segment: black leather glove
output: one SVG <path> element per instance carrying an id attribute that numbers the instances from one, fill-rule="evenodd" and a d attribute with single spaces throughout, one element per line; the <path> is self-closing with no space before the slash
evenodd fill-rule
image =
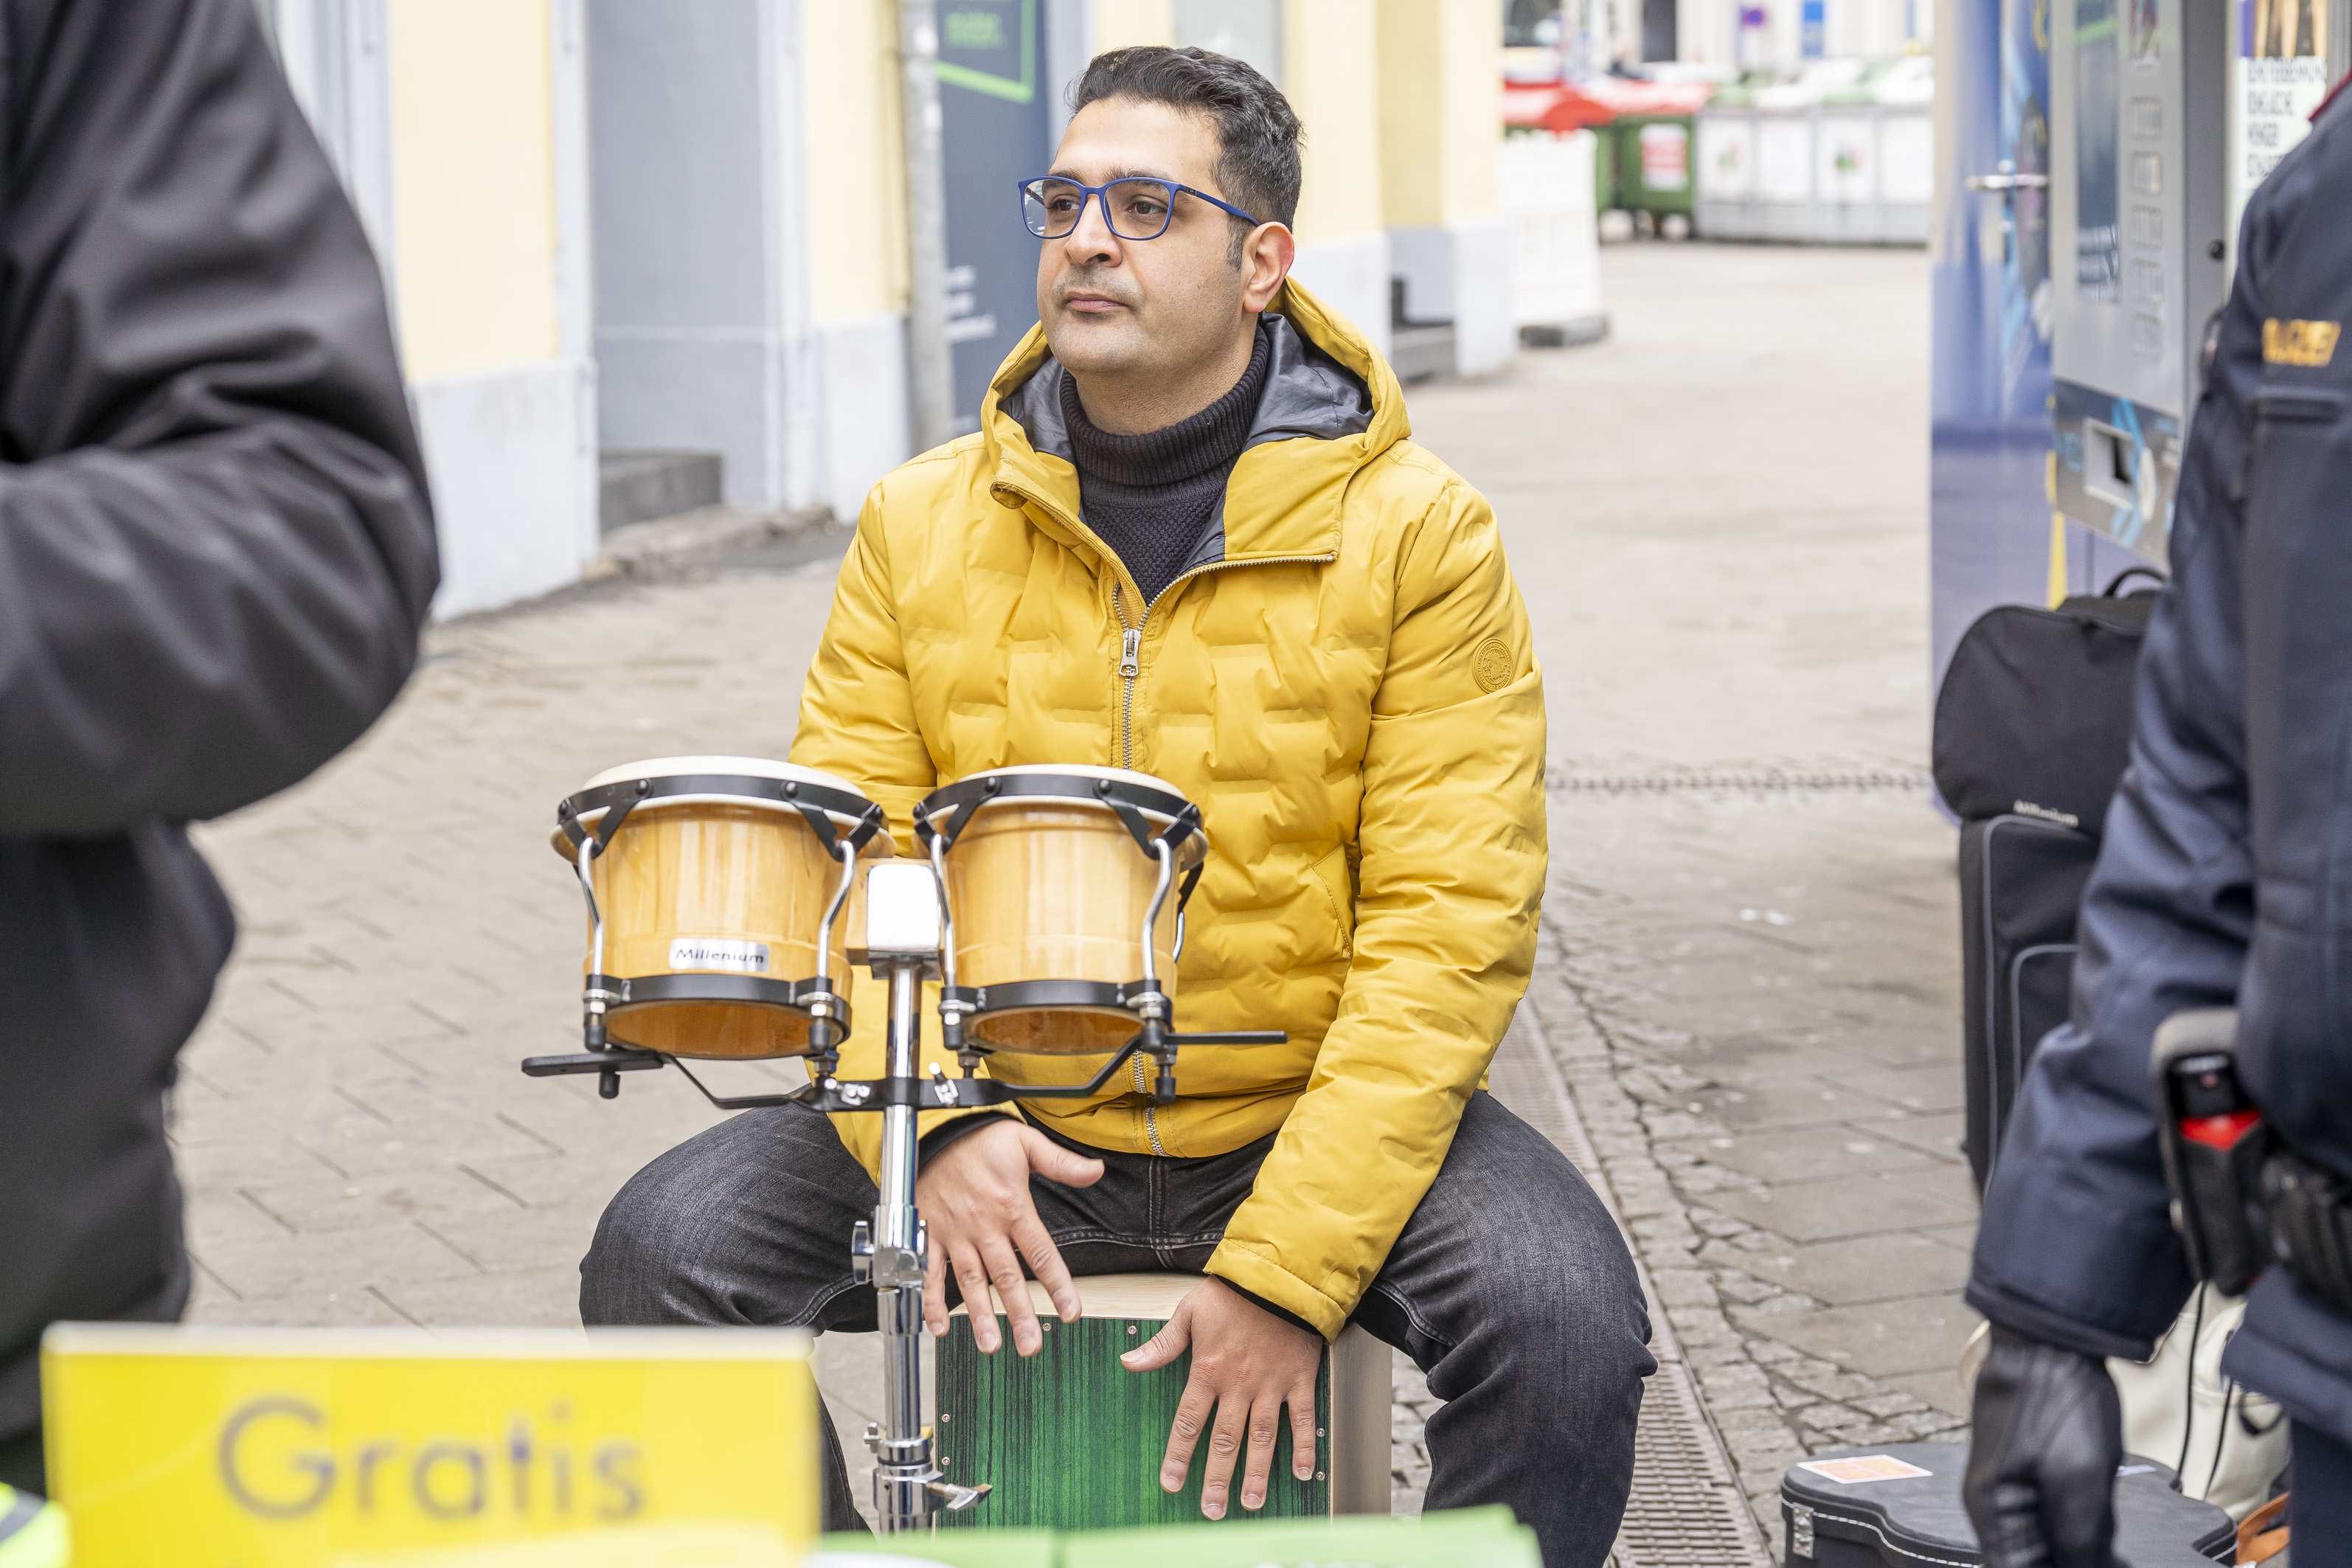
<path id="1" fill-rule="evenodd" d="M 2017 1334 L 1996 1324 L 1974 1392 L 1972 1440 L 1963 1490 L 1967 1509 L 1981 1543 L 1986 1568 L 2110 1568 L 2114 1531 L 2113 1493 L 2122 1447 L 2119 1397 L 2102 1359 Z"/>

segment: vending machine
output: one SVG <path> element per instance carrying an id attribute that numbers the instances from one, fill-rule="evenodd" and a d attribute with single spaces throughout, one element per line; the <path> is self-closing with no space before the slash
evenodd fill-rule
<path id="1" fill-rule="evenodd" d="M 2160 564 L 2164 560 L 2185 427 L 2198 394 L 2199 347 L 2226 293 L 2230 259 L 2228 182 L 2229 0 L 2056 0 L 2051 37 L 2052 132 L 2050 185 L 2053 239 L 2052 443 L 2055 511 L 2084 531 Z"/>
<path id="2" fill-rule="evenodd" d="M 2099 590 L 2128 565 L 2165 566 L 2180 455 L 2200 388 L 2201 346 L 2229 290 L 2239 214 L 2259 182 L 2308 130 L 2307 119 L 2352 54 L 2352 0 L 2003 0 L 1998 5 L 1938 8 L 1938 224 L 1934 244 L 1932 584 L 1936 679 L 1964 628 L 1987 607 Z"/>

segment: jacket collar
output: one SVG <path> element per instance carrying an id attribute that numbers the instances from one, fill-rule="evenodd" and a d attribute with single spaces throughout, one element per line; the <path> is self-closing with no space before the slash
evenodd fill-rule
<path id="1" fill-rule="evenodd" d="M 1222 562 L 1325 557 L 1336 554 L 1339 541 L 1339 502 L 1350 479 L 1364 465 L 1410 434 L 1400 385 L 1368 340 L 1295 281 L 1287 281 L 1270 310 L 1274 359 L 1251 434 L 1230 478 L 1220 514 L 1184 570 Z M 982 406 L 982 427 L 991 492 L 1001 504 L 1025 509 L 1033 523 L 1066 543 L 1084 542 L 1108 559 L 1109 553 L 1080 521 L 1078 483 L 1058 402 L 1063 368 L 1052 359 L 1041 327 L 1034 327 L 1002 365 Z"/>

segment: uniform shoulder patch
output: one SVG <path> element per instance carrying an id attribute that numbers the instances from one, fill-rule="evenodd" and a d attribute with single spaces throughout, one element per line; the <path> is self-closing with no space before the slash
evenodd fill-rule
<path id="1" fill-rule="evenodd" d="M 2264 321 L 2263 331 L 2263 358 L 2267 363 L 2313 368 L 2329 365 L 2341 331 L 2341 323 L 2336 321 L 2270 319 Z"/>
<path id="2" fill-rule="evenodd" d="M 1515 662 L 1508 646 L 1500 636 L 1487 637 L 1477 645 L 1472 659 L 1474 676 L 1482 691 L 1492 692 L 1510 683 L 1515 672 Z"/>

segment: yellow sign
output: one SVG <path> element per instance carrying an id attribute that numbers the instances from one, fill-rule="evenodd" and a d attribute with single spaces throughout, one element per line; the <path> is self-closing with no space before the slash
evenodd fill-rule
<path id="1" fill-rule="evenodd" d="M 462 1331 L 436 1336 L 419 1331 L 172 1328 L 122 1324 L 58 1324 L 42 1341 L 42 1379 L 50 1483 L 72 1521 L 76 1568 L 355 1568 L 370 1563 L 464 1565 L 506 1560 L 491 1548 L 573 1538 L 572 1561 L 602 1564 L 793 1562 L 817 1524 L 815 1390 L 806 1334 L 762 1330 Z M 554 1562 L 558 1553 L 518 1552 L 515 1562 Z"/>
<path id="2" fill-rule="evenodd" d="M 2329 364 L 2341 331 L 2340 323 L 2332 321 L 2265 320 L 2263 335 L 2263 355 L 2265 362 L 2306 367 L 2323 367 Z"/>

